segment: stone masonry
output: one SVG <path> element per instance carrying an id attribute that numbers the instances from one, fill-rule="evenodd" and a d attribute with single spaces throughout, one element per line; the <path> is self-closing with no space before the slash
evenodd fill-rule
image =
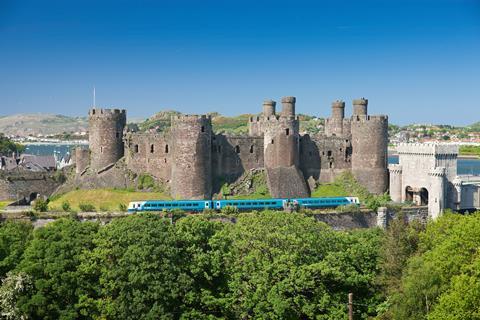
<path id="1" fill-rule="evenodd" d="M 126 110 L 93 108 L 89 112 L 90 134 L 90 152 L 76 151 L 77 162 L 76 179 L 81 180 L 84 173 L 91 178 L 91 173 L 104 174 L 120 159 L 124 159 L 126 169 L 138 175 L 148 174 L 169 185 L 172 197 L 186 199 L 208 199 L 218 191 L 222 183 L 233 183 L 247 171 L 254 169 L 266 169 L 269 188 L 273 197 L 307 197 L 316 184 L 332 181 L 342 171 L 351 170 L 358 180 L 372 192 L 381 193 L 386 192 L 388 182 L 387 159 L 387 136 L 388 118 L 384 116 L 370 116 L 367 112 L 368 101 L 364 99 L 353 100 L 353 116 L 345 118 L 345 102 L 335 101 L 332 105 L 332 116 L 326 120 L 325 132 L 314 136 L 299 133 L 299 118 L 295 113 L 296 97 L 283 97 L 281 112 L 276 113 L 276 101 L 266 100 L 263 104 L 263 113 L 250 118 L 248 123 L 249 133 L 243 136 L 236 136 L 212 133 L 211 117 L 200 115 L 173 116 L 170 130 L 160 133 L 149 133 L 126 130 Z"/>

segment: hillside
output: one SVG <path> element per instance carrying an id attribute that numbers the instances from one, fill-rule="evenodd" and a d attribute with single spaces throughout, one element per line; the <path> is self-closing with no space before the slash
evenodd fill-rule
<path id="1" fill-rule="evenodd" d="M 38 135 L 40 134 L 45 135 L 50 135 L 61 134 L 65 132 L 76 132 L 87 131 L 88 127 L 88 122 L 86 117 L 72 117 L 60 115 L 46 114 L 36 113 L 38 114 L 18 114 L 0 117 L 0 132 L 1 132 L 8 136 L 15 135 L 19 136 Z"/>

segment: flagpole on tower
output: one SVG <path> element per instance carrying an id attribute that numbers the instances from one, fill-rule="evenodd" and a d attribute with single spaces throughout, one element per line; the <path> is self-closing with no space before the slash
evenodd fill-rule
<path id="1" fill-rule="evenodd" d="M 93 106 L 95 109 L 96 105 L 96 99 L 95 86 L 93 89 Z"/>

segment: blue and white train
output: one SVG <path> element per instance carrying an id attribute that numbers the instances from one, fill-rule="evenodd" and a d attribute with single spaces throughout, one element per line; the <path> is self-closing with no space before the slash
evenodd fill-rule
<path id="1" fill-rule="evenodd" d="M 226 207 L 233 207 L 237 208 L 241 211 L 270 209 L 273 210 L 280 210 L 292 204 L 302 208 L 309 208 L 313 209 L 322 208 L 329 208 L 352 204 L 356 205 L 360 205 L 358 197 L 330 197 L 328 198 L 289 198 L 259 199 L 225 200 L 154 200 L 130 202 L 128 208 L 128 212 L 147 211 L 168 211 L 176 209 L 191 212 L 200 212 L 207 209 L 220 210 Z"/>

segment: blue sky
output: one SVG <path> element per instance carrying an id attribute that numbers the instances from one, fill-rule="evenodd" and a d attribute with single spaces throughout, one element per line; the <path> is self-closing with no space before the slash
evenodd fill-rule
<path id="1" fill-rule="evenodd" d="M 447 0 L 279 1 L 172 1 L 45 1 L 0 0 L 0 115 L 30 112 L 56 113 L 70 115 L 85 115 L 92 102 L 92 87 L 96 87 L 98 106 L 127 108 L 129 117 L 145 117 L 164 109 L 174 109 L 187 113 L 202 113 L 216 111 L 229 115 L 260 112 L 263 99 L 270 98 L 279 101 L 281 96 L 292 95 L 297 97 L 297 112 L 325 116 L 329 115 L 331 102 L 336 99 L 345 99 L 350 114 L 352 98 L 363 97 L 369 98 L 371 114 L 389 114 L 390 122 L 401 124 L 419 122 L 464 125 L 480 120 L 480 1 Z"/>

